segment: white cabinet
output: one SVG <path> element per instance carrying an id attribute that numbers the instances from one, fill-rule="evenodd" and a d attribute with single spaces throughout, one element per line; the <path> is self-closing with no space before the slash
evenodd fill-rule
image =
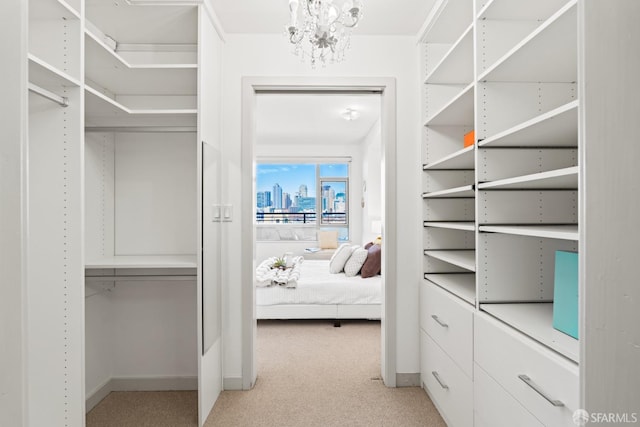
<path id="1" fill-rule="evenodd" d="M 443 333 L 428 322 L 436 310 L 438 319 L 456 318 L 456 305 L 446 304 L 441 295 L 468 305 L 474 314 L 473 337 L 474 418 L 477 425 L 572 425 L 573 410 L 589 407 L 589 396 L 597 396 L 600 403 L 590 410 L 605 411 L 604 394 L 593 391 L 606 376 L 595 373 L 604 366 L 583 365 L 582 355 L 589 354 L 602 365 L 615 358 L 624 359 L 631 371 L 630 354 L 634 352 L 617 331 L 626 330 L 632 306 L 629 283 L 634 282 L 633 261 L 623 254 L 633 253 L 638 233 L 626 211 L 637 205 L 617 169 L 623 167 L 626 175 L 637 177 L 637 168 L 629 166 L 628 157 L 638 150 L 621 129 L 636 129 L 638 107 L 619 85 L 636 92 L 631 70 L 638 70 L 637 55 L 629 54 L 637 47 L 640 36 L 628 16 L 638 12 L 638 3 L 619 1 L 610 12 L 586 0 L 548 0 L 532 2 L 507 0 L 437 1 L 421 33 L 420 56 L 422 72 L 423 114 L 422 171 L 424 278 L 423 290 L 438 285 L 440 292 L 426 291 L 421 298 L 421 324 L 427 334 Z M 580 277 L 580 341 L 553 328 L 555 251 L 579 251 Z M 463 345 L 450 345 L 442 338 L 423 343 L 423 352 L 438 354 L 443 348 L 453 361 L 469 358 Z M 635 411 L 628 398 L 632 393 L 612 391 L 623 404 L 610 404 L 622 413 Z M 626 348 L 625 357 L 601 344 L 611 340 L 619 335 L 618 345 Z M 616 95 L 598 89 L 619 80 Z M 463 146 L 463 136 L 475 130 L 472 147 Z M 606 293 L 615 304 L 599 305 L 594 301 Z M 618 203 L 605 208 L 599 201 L 607 194 Z M 626 379 L 624 389 L 637 391 L 639 382 Z M 598 332 L 585 320 L 598 314 Z M 585 335 L 599 338 L 600 347 L 584 341 Z M 542 395 L 564 402 L 562 406 L 551 405 Z M 503 414 L 500 408 L 498 393 L 508 402 Z M 611 64 L 599 63 L 600 57 L 616 59 Z M 606 93 L 607 110 L 598 107 Z M 610 250 L 600 250 L 606 236 Z M 607 237 L 609 227 L 616 237 Z M 602 147 L 611 145 L 611 153 Z"/>

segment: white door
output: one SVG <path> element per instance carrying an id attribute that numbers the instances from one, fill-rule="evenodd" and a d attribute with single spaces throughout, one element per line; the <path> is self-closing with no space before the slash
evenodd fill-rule
<path id="1" fill-rule="evenodd" d="M 221 182 L 220 119 L 221 79 L 221 42 L 205 7 L 199 6 L 198 80 L 198 133 L 200 144 L 202 198 L 200 215 L 201 247 L 201 264 L 198 294 L 198 340 L 199 344 L 198 401 L 199 425 L 203 425 L 222 389 L 222 336 L 221 313 L 221 221 L 220 195 L 222 187 Z"/>

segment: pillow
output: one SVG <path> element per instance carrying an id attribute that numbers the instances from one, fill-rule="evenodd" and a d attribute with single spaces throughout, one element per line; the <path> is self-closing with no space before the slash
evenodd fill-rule
<path id="1" fill-rule="evenodd" d="M 367 242 L 369 243 L 365 244 L 364 249 L 368 249 L 375 243 L 371 242 Z"/>
<path id="2" fill-rule="evenodd" d="M 329 264 L 329 273 L 334 274 L 341 273 L 344 269 L 346 263 L 352 254 L 353 250 L 358 246 L 353 246 L 347 243 L 344 243 L 337 249 L 331 258 Z"/>
<path id="3" fill-rule="evenodd" d="M 337 242 L 338 242 L 338 231 L 319 231 L 318 234 L 319 247 L 322 249 L 336 249 L 338 246 Z"/>
<path id="4" fill-rule="evenodd" d="M 381 246 L 377 244 L 373 244 L 368 250 L 368 255 L 365 262 L 362 267 L 361 272 L 362 277 L 365 278 L 373 277 L 381 272 Z"/>
<path id="5" fill-rule="evenodd" d="M 368 255 L 368 250 L 363 248 L 358 247 L 358 248 L 354 250 L 352 254 L 346 263 L 344 267 L 344 272 L 347 277 L 351 277 L 355 276 L 360 272 L 362 267 L 366 260 Z"/>

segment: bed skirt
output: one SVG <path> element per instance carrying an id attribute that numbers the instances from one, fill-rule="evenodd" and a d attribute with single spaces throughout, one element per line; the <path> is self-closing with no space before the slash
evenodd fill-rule
<path id="1" fill-rule="evenodd" d="M 376 320 L 381 319 L 381 304 L 369 304 L 347 305 L 338 304 L 318 305 L 290 304 L 283 304 L 281 305 L 274 305 L 256 306 L 256 318 L 259 319 L 374 319 Z"/>

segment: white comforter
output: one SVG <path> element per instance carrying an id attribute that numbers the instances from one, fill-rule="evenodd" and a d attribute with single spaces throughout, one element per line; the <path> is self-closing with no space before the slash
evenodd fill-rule
<path id="1" fill-rule="evenodd" d="M 329 273 L 328 260 L 305 260 L 300 266 L 300 275 L 295 289 L 290 289 L 278 286 L 256 288 L 256 305 L 298 304 L 342 304 L 346 305 L 359 304 L 381 304 L 381 276 L 363 279 L 360 275 L 353 277 L 346 277 L 344 273 L 336 274 Z"/>

